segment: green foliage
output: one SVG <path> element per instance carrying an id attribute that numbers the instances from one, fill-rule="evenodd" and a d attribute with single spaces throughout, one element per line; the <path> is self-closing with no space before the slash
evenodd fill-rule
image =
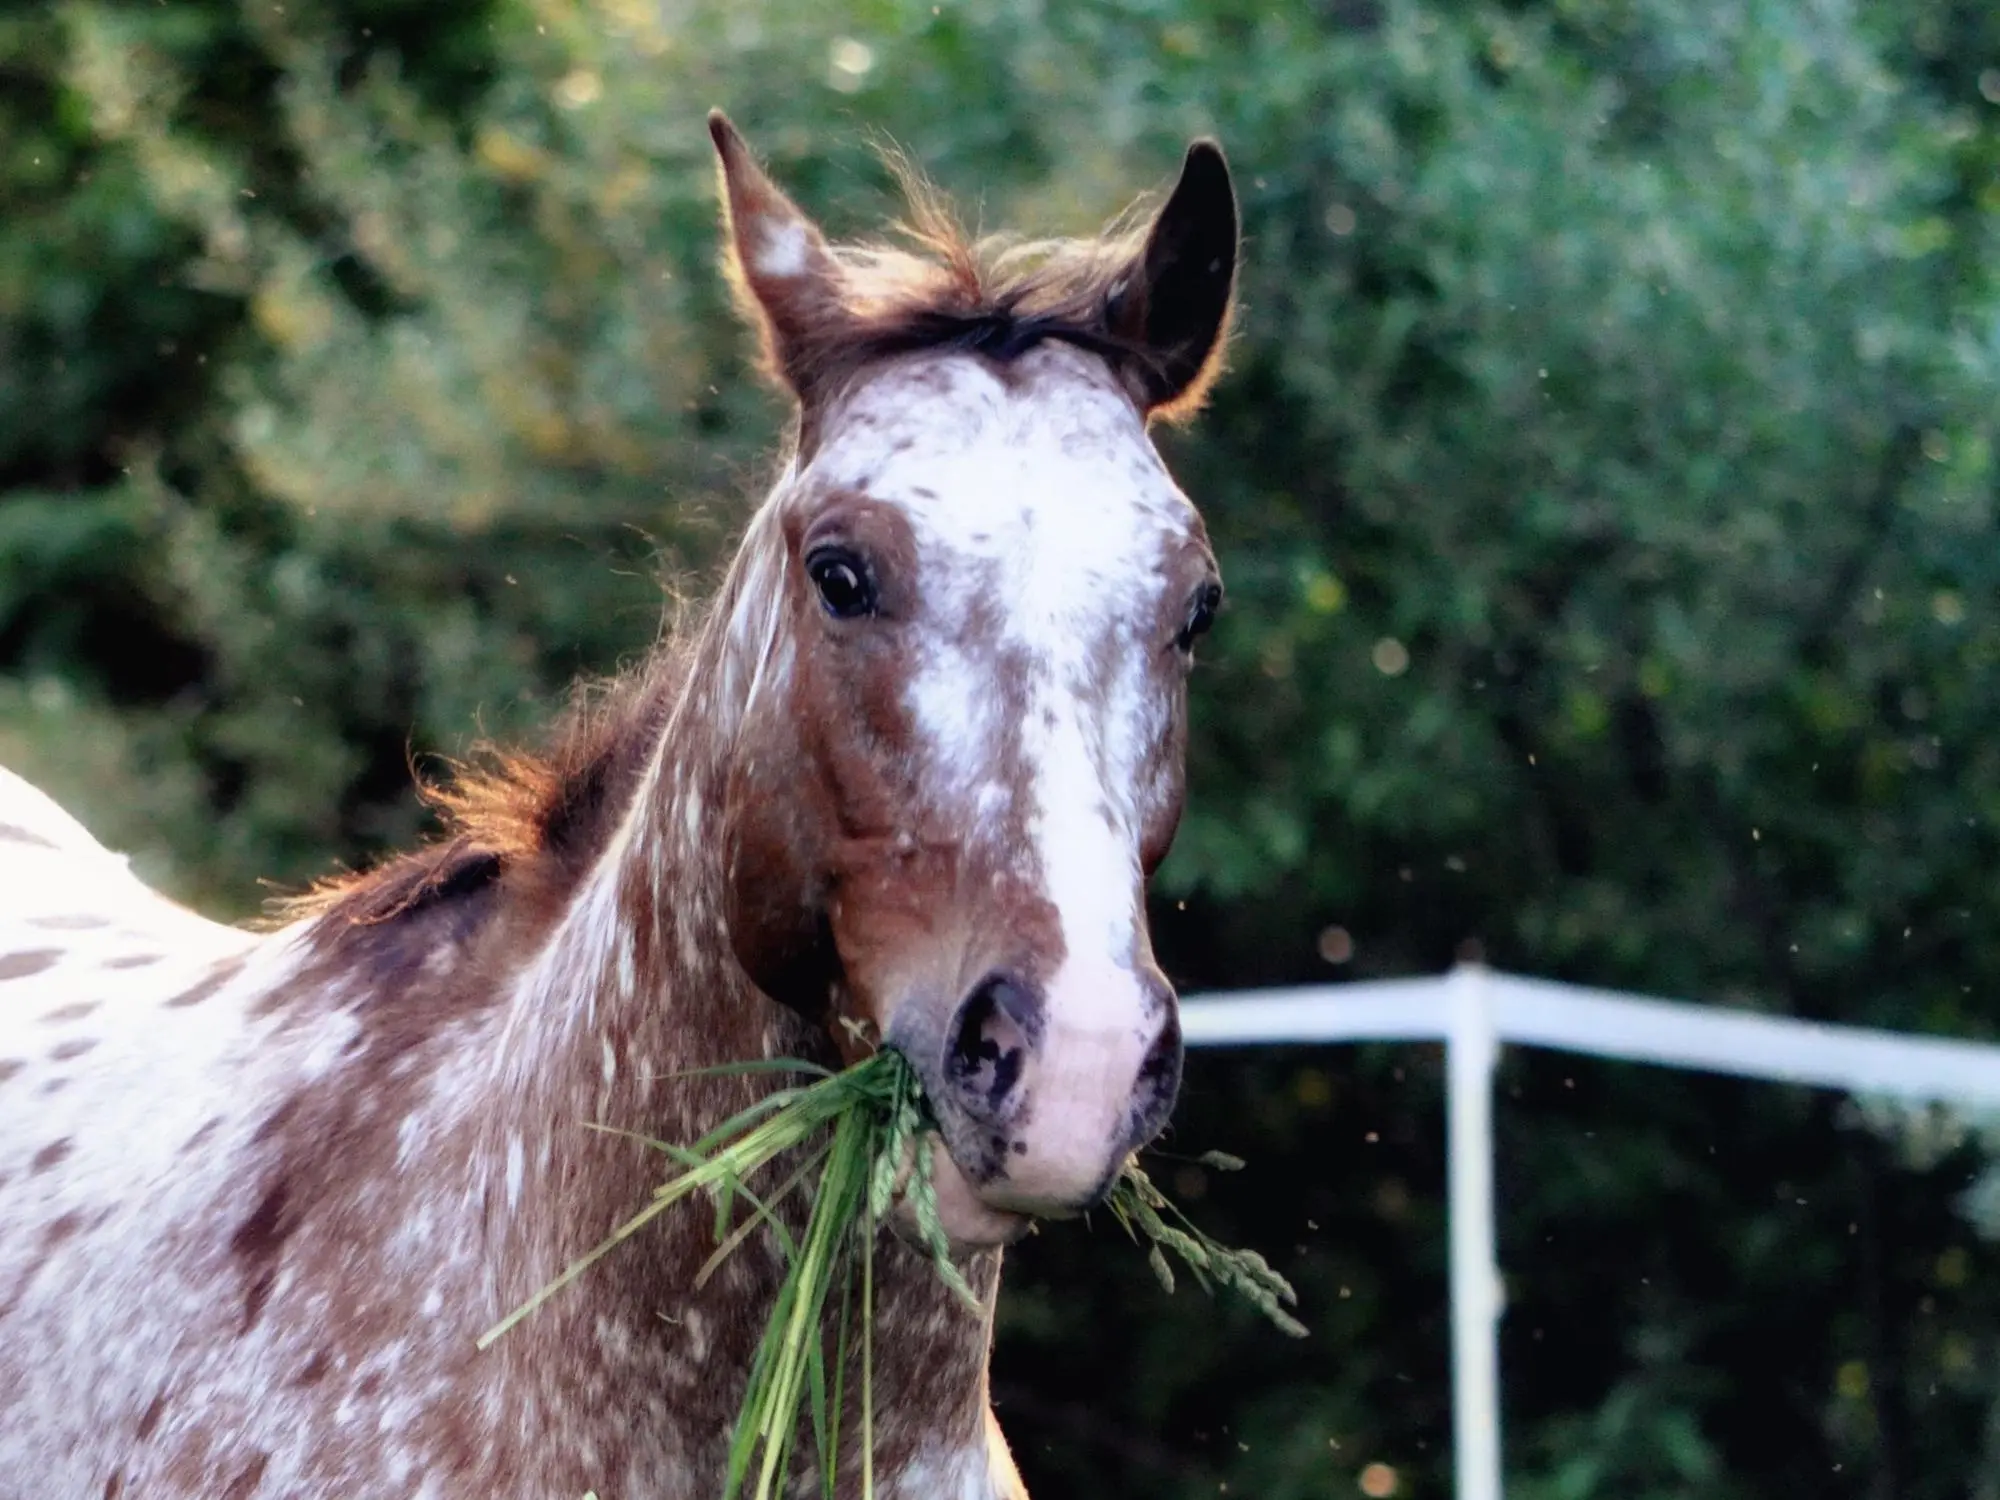
<path id="1" fill-rule="evenodd" d="M 0 750 L 178 892 L 223 912 L 416 833 L 406 761 L 533 725 L 578 670 L 606 670 L 652 639 L 660 569 L 699 574 L 758 485 L 782 413 L 752 382 L 716 276 L 704 110 L 721 102 L 835 231 L 871 230 L 891 204 L 867 133 L 893 136 L 992 225 L 1087 230 L 1201 130 L 1221 136 L 1241 176 L 1249 239 L 1235 369 L 1199 427 L 1165 441 L 1216 535 L 1231 601 L 1198 677 L 1191 808 L 1156 917 L 1160 954 L 1179 979 L 1216 985 L 1433 969 L 1474 952 L 1509 967 L 1832 1019 L 1990 1035 L 1999 985 L 2000 599 L 2000 20 L 1971 0 L 1869 8 L 1782 0 L 1334 4 L 1111 0 L 1056 7 L 695 0 L 672 14 L 628 1 L 132 6 L 79 0 L 0 22 Z M 1957 1209 L 1992 1215 L 1977 1140 L 1788 1091 L 1527 1056 L 1508 1060 L 1501 1115 L 1510 1467 L 1529 1497 L 2000 1494 L 2000 1266 Z M 1254 1161 L 1226 1180 L 1191 1162 L 1162 1179 L 1228 1241 L 1261 1246 L 1299 1291 L 1303 1345 L 1187 1298 L 1162 1305 L 1144 1267 L 1073 1236 L 1039 1235 L 1012 1259 L 995 1384 L 1034 1494 L 1323 1496 L 1386 1463 L 1406 1493 L 1442 1493 L 1448 1448 L 1436 1059 L 1418 1049 L 1195 1061 L 1176 1138 Z"/>

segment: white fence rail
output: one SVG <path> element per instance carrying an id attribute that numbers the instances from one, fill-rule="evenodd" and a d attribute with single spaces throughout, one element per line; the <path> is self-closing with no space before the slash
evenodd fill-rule
<path id="1" fill-rule="evenodd" d="M 1631 1061 L 1904 1099 L 2000 1107 L 2000 1047 L 1829 1025 L 1564 985 L 1465 965 L 1446 977 L 1206 995 L 1183 1002 L 1182 1023 L 1187 1045 L 1199 1047 L 1410 1040 L 1444 1041 L 1447 1049 L 1448 1183 L 1453 1350 L 1455 1491 L 1460 1500 L 1499 1500 L 1502 1495 L 1498 1347 L 1501 1287 L 1494 1242 L 1492 1076 L 1500 1046 L 1512 1043 Z"/>

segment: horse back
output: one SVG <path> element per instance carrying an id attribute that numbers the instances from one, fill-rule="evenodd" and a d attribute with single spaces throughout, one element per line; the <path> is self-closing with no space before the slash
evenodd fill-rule
<path id="1" fill-rule="evenodd" d="M 250 1018 L 256 999 L 289 962 L 285 942 L 210 922 L 152 891 L 51 799 L 13 774 L 0 769 L 0 1390 L 0 1489 L 33 1476 L 46 1493 L 97 1494 L 109 1478 L 101 1457 L 165 1426 L 166 1412 L 155 1408 L 162 1371 L 185 1364 L 187 1338 L 241 1313 L 219 1293 L 232 1228 L 216 1211 L 242 1189 L 231 1180 L 263 1103 L 279 1085 Z"/>

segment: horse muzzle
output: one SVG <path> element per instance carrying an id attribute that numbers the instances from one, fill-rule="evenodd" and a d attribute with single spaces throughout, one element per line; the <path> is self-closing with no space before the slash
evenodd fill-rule
<path id="1" fill-rule="evenodd" d="M 940 1208 L 973 1232 L 962 1236 L 947 1222 L 947 1233 L 970 1244 L 1019 1233 L 1016 1217 L 1072 1218 L 1101 1202 L 1129 1154 L 1163 1129 L 1179 1088 L 1182 1048 L 1174 991 L 1152 966 L 1085 969 L 1066 963 L 1046 988 L 1006 970 L 987 974 L 947 1013 L 915 1002 L 899 1007 L 885 1038 L 911 1061 L 924 1085 L 955 1174 L 940 1174 Z M 1004 1216 L 982 1227 L 982 1214 Z"/>

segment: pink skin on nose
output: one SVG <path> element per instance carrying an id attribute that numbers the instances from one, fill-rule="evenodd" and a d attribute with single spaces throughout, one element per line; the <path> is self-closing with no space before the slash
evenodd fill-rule
<path id="1" fill-rule="evenodd" d="M 1136 1117 L 1143 1114 L 1156 1123 L 1165 1117 L 1143 1075 L 1169 1017 L 1159 994 L 1140 982 L 1133 971 L 1106 966 L 1085 970 L 1069 964 L 1048 996 L 1044 1035 L 1024 1067 L 1021 1082 L 1022 1108 L 1000 1176 L 983 1186 L 981 1198 L 991 1207 L 1046 1216 L 1069 1216 L 1095 1200 L 1140 1132 L 1149 1136 L 1157 1125 L 1140 1126 Z"/>

